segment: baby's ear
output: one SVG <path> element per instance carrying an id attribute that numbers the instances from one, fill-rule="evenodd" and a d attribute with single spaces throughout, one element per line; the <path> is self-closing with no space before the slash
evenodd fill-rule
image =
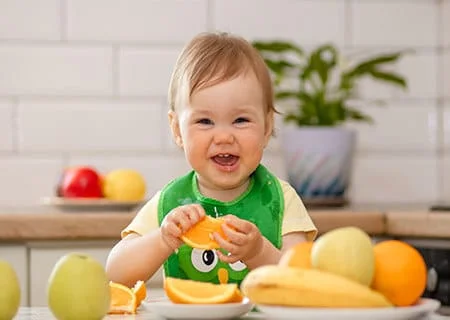
<path id="1" fill-rule="evenodd" d="M 266 116 L 265 127 L 265 143 L 264 147 L 266 147 L 268 144 L 271 137 L 273 136 L 274 132 L 274 120 L 275 122 L 274 116 L 274 112 L 270 110 Z"/>
<path id="2" fill-rule="evenodd" d="M 172 136 L 176 144 L 181 148 L 183 148 L 183 144 L 179 122 L 179 120 L 178 116 L 176 112 L 172 110 L 171 109 L 168 113 L 169 123 L 171 130 Z"/>

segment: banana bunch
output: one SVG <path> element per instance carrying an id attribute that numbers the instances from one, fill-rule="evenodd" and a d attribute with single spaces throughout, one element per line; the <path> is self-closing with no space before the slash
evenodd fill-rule
<path id="1" fill-rule="evenodd" d="M 315 269 L 306 269 L 275 265 L 269 265 L 260 267 L 251 271 L 242 282 L 241 287 L 242 293 L 250 299 L 253 303 L 262 304 L 286 306 L 309 307 L 352 308 L 362 308 L 391 307 L 392 305 L 383 295 L 357 282 L 335 274 Z"/>

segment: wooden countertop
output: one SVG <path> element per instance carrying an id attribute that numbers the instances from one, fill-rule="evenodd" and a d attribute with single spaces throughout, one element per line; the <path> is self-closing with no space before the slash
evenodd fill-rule
<path id="1" fill-rule="evenodd" d="M 0 213 L 0 241 L 7 242 L 14 242 L 44 240 L 118 240 L 122 229 L 127 226 L 134 216 L 135 212 L 94 212 L 90 213 L 80 212 L 56 212 L 51 213 Z M 309 214 L 318 228 L 320 234 L 335 228 L 350 225 L 360 227 L 371 235 L 450 239 L 450 212 L 404 211 L 358 211 L 337 209 L 339 210 L 309 210 Z"/>

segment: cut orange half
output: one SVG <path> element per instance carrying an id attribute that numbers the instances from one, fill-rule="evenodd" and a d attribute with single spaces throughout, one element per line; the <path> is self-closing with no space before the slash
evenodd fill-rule
<path id="1" fill-rule="evenodd" d="M 207 250 L 210 249 L 215 249 L 220 247 L 216 241 L 212 237 L 212 233 L 217 232 L 225 239 L 227 239 L 221 227 L 224 222 L 222 218 L 214 218 L 209 216 L 205 216 L 205 218 L 200 221 L 196 224 L 189 230 L 181 236 L 181 239 L 188 245 L 194 248 L 203 249 Z"/>
<path id="2" fill-rule="evenodd" d="M 132 289 L 122 284 L 113 282 L 111 281 L 109 284 L 111 297 L 110 304 L 109 314 L 135 314 L 137 307 L 137 301 L 136 296 Z"/>
<path id="3" fill-rule="evenodd" d="M 167 277 L 164 281 L 164 289 L 167 296 L 173 303 L 188 304 L 217 304 L 237 302 L 242 302 L 243 297 L 239 289 L 236 284 L 216 284 L 192 280 L 178 279 L 177 278 Z"/>
<path id="4" fill-rule="evenodd" d="M 132 290 L 136 297 L 136 307 L 139 307 L 142 301 L 146 298 L 147 294 L 146 289 L 145 282 L 141 280 L 140 280 L 136 282 L 136 283 L 132 289 Z"/>

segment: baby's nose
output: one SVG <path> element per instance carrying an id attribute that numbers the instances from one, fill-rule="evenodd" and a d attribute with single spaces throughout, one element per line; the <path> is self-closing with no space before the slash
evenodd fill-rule
<path id="1" fill-rule="evenodd" d="M 226 143 L 229 144 L 234 142 L 234 135 L 231 130 L 225 129 L 220 129 L 216 131 L 214 135 L 214 142 L 217 144 L 222 144 Z"/>

